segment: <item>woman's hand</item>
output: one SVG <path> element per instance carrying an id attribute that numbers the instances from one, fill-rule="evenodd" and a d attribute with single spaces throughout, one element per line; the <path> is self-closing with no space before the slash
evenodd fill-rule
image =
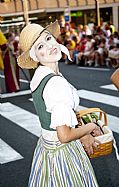
<path id="1" fill-rule="evenodd" d="M 95 137 L 98 136 L 102 135 L 103 134 L 102 131 L 101 131 L 99 126 L 97 126 L 96 129 L 91 132 L 91 135 Z"/>
<path id="2" fill-rule="evenodd" d="M 80 138 L 85 136 L 85 135 L 89 134 L 95 130 L 97 129 L 97 125 L 94 123 L 89 123 L 83 126 L 79 126 L 78 128 L 72 128 L 66 125 L 59 126 L 56 128 L 58 137 L 61 143 L 66 143 L 71 141 L 74 140 L 80 139 Z"/>
<path id="3" fill-rule="evenodd" d="M 86 135 L 81 138 L 80 139 L 80 140 L 86 151 L 88 155 L 94 154 L 93 153 L 93 148 L 99 149 L 98 148 L 99 143 L 100 145 L 100 141 L 96 140 L 95 137 L 94 138 L 91 134 L 87 134 L 89 135 Z"/>

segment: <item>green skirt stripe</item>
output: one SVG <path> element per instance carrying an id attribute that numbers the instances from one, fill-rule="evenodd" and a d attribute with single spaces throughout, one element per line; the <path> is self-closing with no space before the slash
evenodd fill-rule
<path id="1" fill-rule="evenodd" d="M 41 137 L 38 142 L 35 150 L 32 164 L 31 173 L 30 175 L 28 187 L 98 187 L 98 186 L 90 161 L 85 152 L 82 145 L 79 140 L 70 142 L 71 143 L 63 144 L 59 143 L 61 142 L 54 142 L 48 141 L 44 139 Z"/>

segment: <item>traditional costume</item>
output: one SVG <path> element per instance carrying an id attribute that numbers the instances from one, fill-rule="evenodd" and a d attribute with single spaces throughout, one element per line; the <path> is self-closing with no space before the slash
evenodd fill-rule
<path id="1" fill-rule="evenodd" d="M 76 89 L 64 78 L 59 71 L 57 75 L 51 68 L 43 65 L 39 65 L 35 72 L 30 85 L 32 93 L 34 104 L 41 123 L 41 136 L 38 141 L 34 154 L 33 159 L 30 177 L 28 186 L 31 187 L 98 187 L 98 185 L 89 159 L 82 145 L 79 140 L 72 141 L 67 143 L 61 143 L 58 137 L 56 128 L 64 124 L 68 124 L 71 128 L 75 128 L 78 123 L 75 112 L 79 104 L 79 98 Z M 55 32 L 59 27 L 57 22 L 50 24 L 48 28 L 43 28 L 38 25 L 32 27 L 32 24 L 27 26 L 23 30 L 20 37 L 21 41 L 22 48 L 24 52 L 18 59 L 18 63 L 21 67 L 30 68 L 37 67 L 37 58 L 32 50 L 32 46 L 37 39 L 41 34 L 46 29 L 52 33 L 56 38 L 60 32 Z M 31 38 L 29 35 L 29 43 L 22 43 L 22 39 L 26 37 L 26 32 L 28 35 L 28 30 L 31 34 Z M 61 47 L 65 52 L 65 48 Z"/>
<path id="2" fill-rule="evenodd" d="M 7 44 L 7 40 L 5 39 L 4 42 L 5 40 L 4 44 L 3 41 L 1 44 L 1 38 L 5 38 L 1 31 L 0 33 L 0 47 L 2 51 L 2 54 L 4 66 L 5 83 L 6 85 L 6 92 L 9 92 L 7 93 L 18 91 L 20 89 L 19 86 L 20 85 L 19 82 L 19 68 L 17 64 L 16 58 L 14 54 L 16 52 L 17 48 L 16 42 L 13 42 L 12 46 L 10 46 Z"/>

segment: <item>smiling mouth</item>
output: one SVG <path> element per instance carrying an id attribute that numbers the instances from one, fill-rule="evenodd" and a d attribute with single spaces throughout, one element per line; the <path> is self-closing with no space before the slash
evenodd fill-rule
<path id="1" fill-rule="evenodd" d="M 54 48 L 50 50 L 50 56 L 52 54 L 56 54 L 57 52 L 57 48 Z"/>

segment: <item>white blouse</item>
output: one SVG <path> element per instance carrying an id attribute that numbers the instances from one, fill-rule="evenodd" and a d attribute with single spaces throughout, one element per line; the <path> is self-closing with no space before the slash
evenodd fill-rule
<path id="1" fill-rule="evenodd" d="M 76 116 L 74 111 L 76 111 L 79 105 L 79 97 L 75 88 L 60 74 L 59 72 L 60 76 L 55 76 L 50 79 L 47 83 L 44 89 L 43 94 L 43 98 L 45 102 L 46 108 L 47 111 L 51 113 L 51 122 L 50 127 L 54 129 L 58 126 L 66 125 L 71 127 L 74 128 L 78 123 Z M 44 66 L 39 66 L 35 72 L 35 73 L 30 84 L 31 91 L 33 92 L 38 86 L 44 77 L 51 73 L 54 73 L 54 71 L 48 67 Z M 50 131 L 42 129 L 42 136 L 47 139 L 54 140 L 58 141 L 57 132 L 55 131 Z"/>

